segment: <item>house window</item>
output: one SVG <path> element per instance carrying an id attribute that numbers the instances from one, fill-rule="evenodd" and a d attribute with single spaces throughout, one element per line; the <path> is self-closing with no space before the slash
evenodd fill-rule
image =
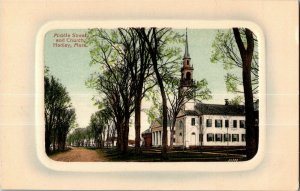
<path id="1" fill-rule="evenodd" d="M 182 136 L 182 133 L 179 133 L 179 136 Z"/>
<path id="2" fill-rule="evenodd" d="M 245 128 L 245 120 L 240 120 L 240 128 Z"/>
<path id="3" fill-rule="evenodd" d="M 194 126 L 195 126 L 195 118 L 191 118 L 191 125 Z"/>
<path id="4" fill-rule="evenodd" d="M 230 142 L 231 140 L 231 134 L 224 134 L 224 142 Z"/>
<path id="5" fill-rule="evenodd" d="M 237 120 L 233 120 L 233 128 L 237 128 Z"/>
<path id="6" fill-rule="evenodd" d="M 195 132 L 192 132 L 191 135 L 195 135 Z"/>
<path id="7" fill-rule="evenodd" d="M 212 119 L 207 119 L 206 122 L 206 127 L 212 127 Z"/>
<path id="8" fill-rule="evenodd" d="M 245 134 L 242 134 L 242 142 L 245 142 L 246 140 Z"/>
<path id="9" fill-rule="evenodd" d="M 215 141 L 220 142 L 222 142 L 222 134 L 215 134 Z"/>
<path id="10" fill-rule="evenodd" d="M 215 120 L 215 127 L 217 128 L 221 128 L 222 126 L 222 120 Z"/>
<path id="11" fill-rule="evenodd" d="M 179 125 L 180 129 L 184 128 L 183 127 L 183 122 L 181 121 L 180 120 Z"/>
<path id="12" fill-rule="evenodd" d="M 173 143 L 175 143 L 175 140 L 177 139 L 173 138 Z"/>
<path id="13" fill-rule="evenodd" d="M 214 141 L 214 134 L 210 133 L 208 133 L 207 136 L 207 142 L 211 142 Z"/>
<path id="14" fill-rule="evenodd" d="M 232 142 L 239 142 L 239 134 L 232 134 Z"/>
<path id="15" fill-rule="evenodd" d="M 225 127 L 228 128 L 229 126 L 229 120 L 225 120 Z"/>
<path id="16" fill-rule="evenodd" d="M 199 134 L 199 142 L 203 142 L 203 134 Z"/>

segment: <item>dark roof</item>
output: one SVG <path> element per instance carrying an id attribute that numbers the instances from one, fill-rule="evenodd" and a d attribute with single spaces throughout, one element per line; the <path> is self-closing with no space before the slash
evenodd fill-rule
<path id="1" fill-rule="evenodd" d="M 151 129 L 149 128 L 150 129 L 146 129 L 146 130 L 142 132 L 142 134 L 146 134 L 151 133 Z"/>
<path id="2" fill-rule="evenodd" d="M 186 110 L 184 111 L 185 115 L 192 116 L 197 116 L 200 114 L 195 110 Z"/>
<path id="3" fill-rule="evenodd" d="M 242 105 L 230 105 L 212 104 L 208 104 L 198 103 L 196 106 L 196 108 L 200 115 L 210 114 L 213 115 L 227 115 L 244 116 L 245 114 L 245 107 Z"/>
<path id="4" fill-rule="evenodd" d="M 156 118 L 155 120 L 158 124 L 162 125 L 163 121 L 163 119 L 161 118 Z M 169 120 L 169 117 L 167 120 L 168 127 L 169 126 L 172 124 L 173 120 Z"/>

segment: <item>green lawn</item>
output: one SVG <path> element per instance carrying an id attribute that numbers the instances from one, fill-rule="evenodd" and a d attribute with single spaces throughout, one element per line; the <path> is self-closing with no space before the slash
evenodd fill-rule
<path id="1" fill-rule="evenodd" d="M 246 160 L 245 149 L 241 149 L 219 150 L 213 149 L 211 150 L 207 149 L 201 152 L 198 150 L 172 150 L 168 152 L 169 160 L 166 160 L 166 162 L 175 162 L 208 161 L 242 161 Z M 103 156 L 109 160 L 107 161 L 128 161 L 137 162 L 135 161 L 144 162 L 162 162 L 160 155 L 162 149 L 158 148 L 143 149 L 141 154 L 136 154 L 134 148 L 129 148 L 127 155 L 121 155 L 116 149 L 106 148 L 103 149 L 97 149 L 96 151 Z"/>

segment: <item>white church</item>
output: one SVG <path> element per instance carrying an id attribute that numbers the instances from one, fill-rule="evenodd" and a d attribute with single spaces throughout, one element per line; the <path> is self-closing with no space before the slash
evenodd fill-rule
<path id="1" fill-rule="evenodd" d="M 177 117 L 173 140 L 173 146 L 179 146 L 189 148 L 201 146 L 206 147 L 239 146 L 246 146 L 245 127 L 245 110 L 243 105 L 229 105 L 227 99 L 223 105 L 219 104 L 205 104 L 191 100 L 185 104 Z M 193 77 L 193 70 L 194 70 L 189 53 L 187 35 L 186 36 L 185 53 L 183 59 L 183 64 L 181 70 L 181 77 L 180 88 L 190 88 L 194 82 Z M 151 124 L 150 129 L 146 130 L 143 137 L 148 138 L 148 140 L 143 142 L 148 142 L 148 146 L 157 147 L 162 146 L 162 125 L 157 121 Z M 168 145 L 170 145 L 170 127 L 168 127 Z M 145 136 L 147 134 L 150 136 Z"/>

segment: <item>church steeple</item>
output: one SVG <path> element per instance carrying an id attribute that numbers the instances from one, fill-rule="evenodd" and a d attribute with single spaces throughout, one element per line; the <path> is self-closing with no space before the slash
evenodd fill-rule
<path id="1" fill-rule="evenodd" d="M 193 84 L 193 70 L 194 70 L 192 65 L 191 62 L 190 54 L 189 53 L 187 29 L 186 30 L 186 37 L 185 48 L 185 52 L 183 58 L 183 65 L 181 69 L 181 79 L 180 88 L 189 87 L 191 87 Z"/>
<path id="2" fill-rule="evenodd" d="M 185 51 L 184 58 L 190 58 L 188 47 L 188 41 L 187 28 L 186 29 L 186 36 L 185 47 Z"/>

